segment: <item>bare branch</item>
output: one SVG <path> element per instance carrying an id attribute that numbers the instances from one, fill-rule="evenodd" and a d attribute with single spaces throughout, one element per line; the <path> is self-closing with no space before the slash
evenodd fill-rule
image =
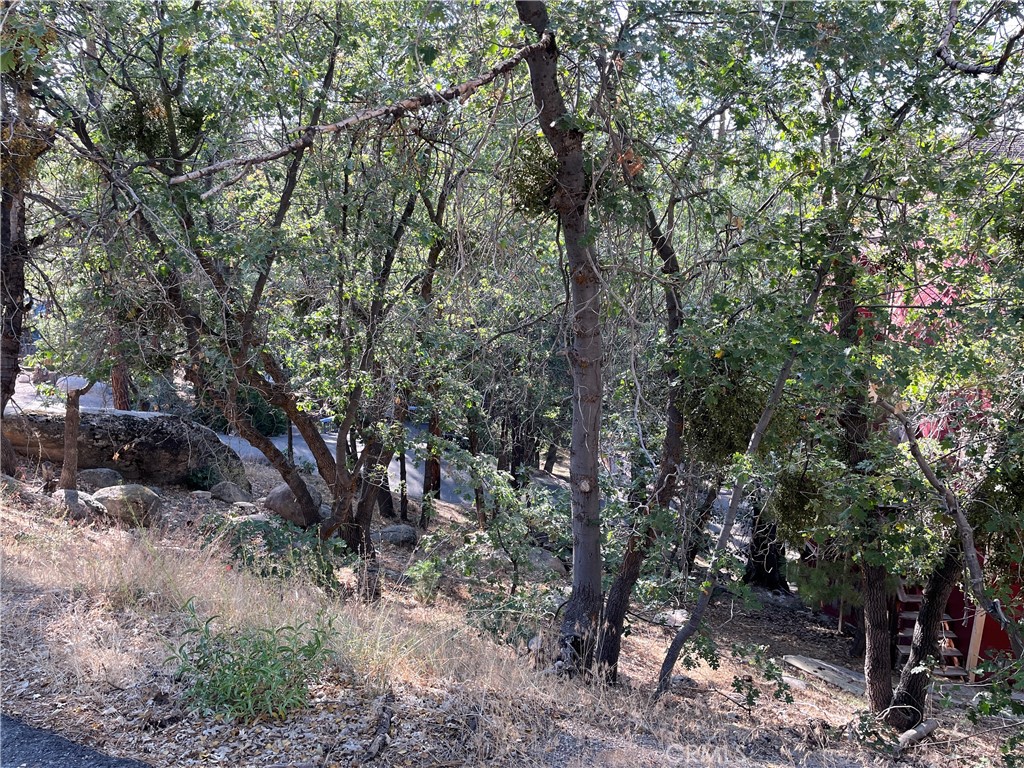
<path id="1" fill-rule="evenodd" d="M 242 158 L 235 158 L 217 163 L 171 178 L 168 183 L 172 186 L 206 177 L 225 170 L 256 165 L 272 161 L 309 147 L 318 135 L 340 132 L 367 121 L 389 116 L 397 118 L 425 107 L 467 98 L 481 87 L 491 82 L 500 75 L 512 70 L 530 53 L 546 49 L 552 44 L 553 35 L 546 31 L 539 41 L 521 48 L 512 56 L 500 62 L 486 72 L 460 84 L 442 90 L 429 92 L 405 99 L 394 104 L 362 110 L 340 121 L 324 125 L 309 126 L 302 129 L 299 138 L 274 151 Z"/>
<path id="2" fill-rule="evenodd" d="M 1024 25 L 1015 33 L 1008 38 L 1000 57 L 994 64 L 984 65 L 976 63 L 965 63 L 958 60 L 950 50 L 950 41 L 952 33 L 958 22 L 960 0 L 950 0 L 947 23 L 941 35 L 939 45 L 936 50 L 936 55 L 948 68 L 973 76 L 987 74 L 996 76 L 1001 75 L 1016 45 L 1024 36 Z"/>

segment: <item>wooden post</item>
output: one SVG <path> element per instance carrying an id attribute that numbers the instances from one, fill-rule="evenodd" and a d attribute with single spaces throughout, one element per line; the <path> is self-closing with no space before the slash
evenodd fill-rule
<path id="1" fill-rule="evenodd" d="M 967 656 L 965 665 L 969 675 L 969 680 L 971 683 L 975 682 L 976 676 L 976 668 L 979 660 L 981 644 L 985 623 L 987 619 L 987 613 L 980 605 L 975 608 L 974 618 Z"/>

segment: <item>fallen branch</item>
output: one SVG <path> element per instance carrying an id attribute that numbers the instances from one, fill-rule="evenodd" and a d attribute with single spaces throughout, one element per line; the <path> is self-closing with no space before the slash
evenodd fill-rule
<path id="1" fill-rule="evenodd" d="M 921 741 L 934 731 L 935 731 L 939 724 L 937 720 L 926 720 L 915 727 L 906 731 L 899 736 L 899 748 L 903 749 L 916 744 Z"/>
<path id="2" fill-rule="evenodd" d="M 367 763 L 377 758 L 390 741 L 389 734 L 394 713 L 390 706 L 390 696 L 385 696 L 382 700 L 375 736 L 361 759 L 361 763 Z"/>

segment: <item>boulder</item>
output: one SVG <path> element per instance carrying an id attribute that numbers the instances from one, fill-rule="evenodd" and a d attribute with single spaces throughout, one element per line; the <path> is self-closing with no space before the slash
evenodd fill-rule
<path id="1" fill-rule="evenodd" d="M 383 541 L 395 546 L 412 548 L 416 546 L 418 539 L 418 535 L 416 530 L 412 525 L 396 524 L 384 528 L 372 535 L 373 540 L 378 542 Z"/>
<path id="2" fill-rule="evenodd" d="M 657 613 L 654 617 L 654 622 L 660 624 L 670 627 L 676 628 L 684 626 L 689 620 L 690 615 L 689 612 L 683 609 L 676 609 L 674 610 L 664 611 Z"/>
<path id="3" fill-rule="evenodd" d="M 563 578 L 567 576 L 568 572 L 563 562 L 555 555 L 547 550 L 537 547 L 533 547 L 528 550 L 527 555 L 530 568 L 544 575 L 553 574 Z"/>
<path id="4" fill-rule="evenodd" d="M 59 489 L 52 494 L 52 498 L 57 502 L 58 511 L 64 513 L 72 520 L 84 520 L 104 516 L 107 512 L 106 508 L 91 496 L 76 490 L 64 489 Z"/>
<path id="5" fill-rule="evenodd" d="M 251 488 L 241 461 L 234 451 L 222 443 L 212 430 L 179 416 L 155 414 L 149 417 L 122 412 L 82 410 L 78 442 L 78 465 L 80 469 L 103 468 L 118 470 L 125 479 L 160 484 L 183 484 L 201 488 L 208 488 L 224 480 L 230 480 L 248 492 Z M 64 456 L 64 413 L 44 411 L 26 411 L 3 418 L 3 435 L 9 439 L 18 453 L 32 458 L 60 462 Z"/>
<path id="6" fill-rule="evenodd" d="M 92 468 L 88 469 L 82 469 L 77 472 L 77 481 L 79 488 L 88 491 L 95 491 L 103 488 L 120 485 L 124 484 L 124 479 L 122 475 L 115 470 L 106 468 Z"/>
<path id="7" fill-rule="evenodd" d="M 231 481 L 223 481 L 213 486 L 210 490 L 211 497 L 231 504 L 241 502 L 251 502 L 252 498 L 251 494 L 247 492 Z"/>
<path id="8" fill-rule="evenodd" d="M 302 511 L 287 483 L 281 483 L 268 494 L 265 501 L 265 506 L 274 513 L 291 522 L 302 525 L 303 521 Z M 322 496 L 316 488 L 307 485 L 311 497 L 315 507 L 320 508 L 322 501 Z"/>
<path id="9" fill-rule="evenodd" d="M 109 516 L 132 525 L 150 526 L 157 521 L 161 501 L 159 496 L 147 487 L 136 484 L 130 484 L 99 489 L 92 497 L 102 505 Z"/>

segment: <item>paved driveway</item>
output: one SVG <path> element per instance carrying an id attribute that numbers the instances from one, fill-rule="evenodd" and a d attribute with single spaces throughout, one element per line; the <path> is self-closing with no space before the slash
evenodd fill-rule
<path id="1" fill-rule="evenodd" d="M 151 768 L 149 764 L 133 760 L 114 758 L 75 743 L 54 733 L 31 727 L 12 717 L 0 714 L 0 768 Z"/>

